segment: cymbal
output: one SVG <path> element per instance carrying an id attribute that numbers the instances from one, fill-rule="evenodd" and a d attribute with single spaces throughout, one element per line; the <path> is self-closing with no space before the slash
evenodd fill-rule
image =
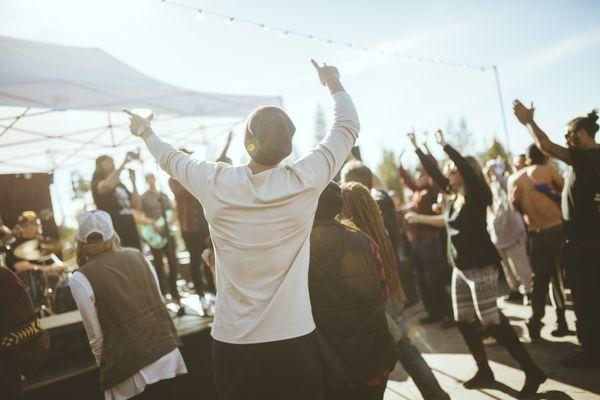
<path id="1" fill-rule="evenodd" d="M 29 261 L 39 260 L 47 256 L 41 252 L 39 246 L 39 242 L 37 239 L 33 239 L 24 242 L 18 246 L 14 250 L 14 255 L 19 258 Z"/>

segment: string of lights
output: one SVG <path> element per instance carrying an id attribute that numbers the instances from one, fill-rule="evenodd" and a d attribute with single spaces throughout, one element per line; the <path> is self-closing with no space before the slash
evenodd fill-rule
<path id="1" fill-rule="evenodd" d="M 191 10 L 196 12 L 196 17 L 200 22 L 204 22 L 208 18 L 220 19 L 227 25 L 232 25 L 236 23 L 253 27 L 278 34 L 281 38 L 292 37 L 305 39 L 321 43 L 326 46 L 335 46 L 353 49 L 367 53 L 378 54 L 384 56 L 391 56 L 401 58 L 411 62 L 437 64 L 458 68 L 476 69 L 482 71 L 494 69 L 494 65 L 482 65 L 456 62 L 430 57 L 417 56 L 371 47 L 359 45 L 354 43 L 337 40 L 303 32 L 283 28 L 264 23 L 237 17 L 209 10 L 170 0 L 159 0 L 162 2 L 173 6 Z"/>
<path id="2" fill-rule="evenodd" d="M 195 12 L 195 16 L 198 21 L 203 22 L 208 18 L 221 19 L 226 25 L 230 26 L 236 23 L 276 33 L 282 38 L 293 37 L 318 42 L 326 46 L 335 46 L 348 48 L 370 54 L 377 54 L 383 56 L 390 56 L 400 58 L 410 62 L 434 64 L 455 68 L 478 70 L 484 72 L 489 71 L 493 71 L 499 103 L 500 113 L 505 135 L 506 147 L 510 152 L 510 144 L 499 79 L 498 68 L 496 65 L 488 65 L 456 62 L 432 57 L 427 57 L 411 55 L 398 52 L 361 45 L 351 42 L 347 42 L 289 29 L 284 28 L 256 21 L 238 17 L 193 6 L 173 0 L 158 0 L 163 3 Z"/>

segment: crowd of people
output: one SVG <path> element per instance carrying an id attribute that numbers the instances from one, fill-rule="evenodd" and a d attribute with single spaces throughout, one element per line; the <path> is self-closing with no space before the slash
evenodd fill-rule
<path id="1" fill-rule="evenodd" d="M 442 329 L 457 328 L 476 364 L 477 373 L 463 384 L 468 388 L 480 388 L 496 382 L 485 351 L 484 338 L 493 337 L 520 366 L 526 377 L 518 398 L 532 397 L 547 377 L 531 357 L 497 303 L 504 282 L 510 291 L 509 298 L 531 305 L 532 315 L 527 324 L 531 341 L 539 340 L 549 290 L 558 321 L 553 336 L 571 335 L 566 318 L 566 287 L 572 295 L 581 351 L 562 362 L 568 367 L 600 367 L 600 156 L 600 146 L 594 141 L 598 128 L 596 111 L 568 122 L 567 148 L 551 142 L 534 120 L 534 110 L 515 100 L 514 114 L 535 139 L 526 156 L 515 157 L 512 174 L 506 160 L 492 160 L 483 166 L 472 156 L 460 154 L 438 130 L 435 139 L 449 158 L 442 168 L 426 144 L 422 150 L 414 133 L 407 134 L 420 162 L 414 177 L 400 164 L 398 174 L 410 197 L 400 209 L 368 167 L 350 155 L 360 129 L 357 113 L 335 67 L 312 62 L 321 83 L 329 89 L 334 103 L 333 123 L 327 135 L 308 155 L 288 165 L 281 162 L 291 154 L 295 125 L 282 109 L 268 105 L 257 109 L 247 118 L 244 141 L 251 162 L 233 167 L 225 155 L 230 141 L 216 162 L 199 160 L 163 141 L 151 128 L 152 115 L 145 117 L 129 112 L 132 134 L 141 138 L 160 167 L 170 176 L 169 185 L 176 199 L 176 212 L 196 289 L 215 291 L 217 298 L 211 337 L 214 382 L 220 399 L 382 399 L 390 373 L 399 361 L 427 400 L 450 399 L 408 335 L 404 313 L 410 301 L 401 259 L 403 246 L 409 249 L 424 310 L 423 324 L 439 323 Z M 161 296 L 168 293 L 178 301 L 176 243 L 171 231 L 175 213 L 169 197 L 158 189 L 154 174 L 144 176 L 149 189 L 140 196 L 131 171 L 132 193 L 119 178 L 134 155 L 130 154 L 118 168 L 110 156 L 98 157 L 91 187 L 97 209 L 80 215 L 76 239 L 78 269 L 71 278 L 71 292 L 81 315 L 99 370 L 105 399 L 173 399 L 176 376 L 188 373 L 179 349 L 181 342 Z M 36 326 L 22 342 L 40 343 L 45 337 L 30 309 L 24 322 Z M 2 327 L 0 350 L 16 350 L 19 343 L 4 343 L 11 329 Z M 548 161 L 551 156 L 569 165 L 565 178 Z M 151 247 L 152 264 L 141 254 L 143 241 Z M 3 272 L 1 284 L 17 279 Z"/>

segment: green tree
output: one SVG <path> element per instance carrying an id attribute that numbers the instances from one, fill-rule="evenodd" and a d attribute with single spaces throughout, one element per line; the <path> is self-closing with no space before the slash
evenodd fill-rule
<path id="1" fill-rule="evenodd" d="M 382 160 L 378 166 L 377 170 L 379 178 L 383 181 L 388 190 L 393 190 L 397 192 L 400 197 L 401 201 L 404 202 L 403 196 L 404 190 L 403 186 L 398 176 L 398 165 L 396 161 L 397 157 L 393 151 L 383 149 L 383 155 Z"/>
<path id="2" fill-rule="evenodd" d="M 456 128 L 451 118 L 450 120 L 449 118 L 446 129 L 448 140 L 454 147 L 462 153 L 468 154 L 472 149 L 474 145 L 473 133 L 469 130 L 466 119 L 462 115 Z"/>
<path id="3" fill-rule="evenodd" d="M 506 162 L 510 163 L 510 156 L 503 146 L 495 136 L 493 141 L 489 148 L 485 150 L 482 154 L 480 158 L 484 163 L 490 160 L 495 159 L 499 157 Z"/>

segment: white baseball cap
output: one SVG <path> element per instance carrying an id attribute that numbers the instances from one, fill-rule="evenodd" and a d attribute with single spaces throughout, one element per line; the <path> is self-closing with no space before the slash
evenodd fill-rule
<path id="1" fill-rule="evenodd" d="M 113 237 L 115 233 L 111 217 L 107 212 L 100 210 L 92 210 L 84 212 L 79 218 L 78 224 L 78 229 L 76 233 L 76 238 L 83 243 L 101 243 Z M 101 240 L 95 239 L 95 238 L 91 241 L 88 240 L 89 236 L 94 233 L 101 235 Z"/>

